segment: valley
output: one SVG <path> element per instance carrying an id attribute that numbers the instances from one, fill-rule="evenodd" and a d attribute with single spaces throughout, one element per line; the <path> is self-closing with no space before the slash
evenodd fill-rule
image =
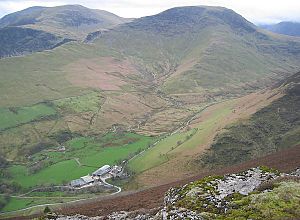
<path id="1" fill-rule="evenodd" d="M 241 163 L 291 147 L 299 146 L 299 78 L 300 38 L 271 34 L 257 27 L 233 11 L 222 7 L 182 7 L 170 9 L 156 15 L 135 19 L 124 19 L 102 11 L 94 11 L 76 6 L 67 6 L 55 8 L 33 8 L 4 17 L 0 21 L 0 32 L 8 26 L 45 31 L 55 35 L 60 39 L 72 39 L 56 47 L 13 54 L 14 49 L 0 59 L 0 206 L 1 216 L 24 214 L 29 215 L 43 211 L 45 205 L 71 204 L 79 199 L 83 202 L 115 194 L 115 189 L 105 187 L 67 190 L 71 181 L 86 175 L 105 165 L 121 165 L 127 178 L 113 178 L 107 182 L 121 188 L 125 194 L 190 178 L 216 169 Z M 65 24 L 61 16 L 69 16 L 70 11 L 74 11 L 71 24 Z M 29 24 L 22 20 L 24 14 L 28 13 L 33 17 Z M 14 17 L 21 18 L 20 24 L 11 23 Z M 56 19 L 54 23 L 46 23 L 49 16 Z M 80 20 L 88 22 L 82 26 L 74 21 Z M 96 22 L 104 17 L 108 23 Z M 82 19 L 84 13 L 88 18 Z"/>

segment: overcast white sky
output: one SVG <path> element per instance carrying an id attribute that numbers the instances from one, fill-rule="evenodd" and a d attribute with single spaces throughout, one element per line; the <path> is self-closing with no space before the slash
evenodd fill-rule
<path id="1" fill-rule="evenodd" d="M 79 4 L 91 8 L 107 10 L 123 17 L 140 17 L 155 14 L 167 9 L 178 6 L 200 5 L 223 6 L 232 9 L 254 23 L 276 23 L 282 21 L 300 21 L 300 0 L 0 0 L 0 18 L 6 14 L 24 9 L 33 6 L 55 6 L 69 4 Z"/>

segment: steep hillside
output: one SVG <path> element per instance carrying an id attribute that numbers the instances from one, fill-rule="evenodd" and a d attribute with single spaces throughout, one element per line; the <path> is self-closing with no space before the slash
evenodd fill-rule
<path id="1" fill-rule="evenodd" d="M 34 52 L 41 51 L 49 49 L 52 49 L 65 43 L 71 41 L 71 39 L 65 39 L 61 37 L 56 36 L 47 32 L 32 29 L 28 28 L 14 27 L 7 27 L 0 30 L 0 58 L 11 56 L 15 56 L 28 54 Z"/>
<path id="2" fill-rule="evenodd" d="M 207 165 L 227 165 L 239 163 L 246 160 L 274 152 L 287 147 L 294 146 L 300 143 L 300 114 L 299 110 L 300 104 L 300 72 L 290 77 L 278 88 L 275 90 L 283 90 L 284 96 L 275 101 L 268 106 L 262 109 L 256 113 L 248 120 L 237 123 L 227 128 L 225 132 L 215 138 L 215 141 L 208 153 L 202 157 L 203 163 Z"/>
<path id="3" fill-rule="evenodd" d="M 294 36 L 300 36 L 300 23 L 294 22 L 279 22 L 281 23 L 270 25 L 262 25 L 261 27 L 265 29 L 275 33 L 287 35 Z"/>

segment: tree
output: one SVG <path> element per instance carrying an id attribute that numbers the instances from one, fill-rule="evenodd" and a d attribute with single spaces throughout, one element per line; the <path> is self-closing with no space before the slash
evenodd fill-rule
<path id="1" fill-rule="evenodd" d="M 44 214 L 46 214 L 51 212 L 51 210 L 47 205 L 44 210 Z"/>
<path id="2" fill-rule="evenodd" d="M 177 141 L 177 146 L 178 146 L 182 144 L 182 141 Z"/>

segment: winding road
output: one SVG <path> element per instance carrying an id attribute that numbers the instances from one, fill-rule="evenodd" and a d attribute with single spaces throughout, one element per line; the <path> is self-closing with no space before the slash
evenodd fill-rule
<path id="1" fill-rule="evenodd" d="M 6 212 L 0 213 L 0 217 L 3 215 L 7 214 L 11 214 L 29 210 L 35 208 L 42 207 L 59 205 L 66 204 L 71 204 L 77 202 L 83 201 L 87 201 L 95 198 L 80 198 L 82 199 L 78 199 L 70 201 L 64 202 L 52 203 L 42 204 L 31 206 L 26 208 L 13 211 Z M 27 195 L 38 190 L 44 189 L 42 188 L 37 188 L 21 195 L 17 195 L 13 196 L 10 197 L 17 198 L 32 199 L 47 198 L 45 197 L 38 196 L 36 197 L 25 196 Z M 117 191 L 112 193 L 106 196 L 112 196 L 122 192 L 122 188 L 117 186 L 106 182 L 106 180 L 111 178 L 112 177 L 107 177 L 105 178 L 101 178 L 101 181 L 107 186 L 118 189 L 117 190 Z M 48 198 L 67 199 L 75 198 L 77 197 L 46 197 Z M 62 187 L 70 188 L 72 187 L 64 186 L 53 186 L 57 188 Z"/>

